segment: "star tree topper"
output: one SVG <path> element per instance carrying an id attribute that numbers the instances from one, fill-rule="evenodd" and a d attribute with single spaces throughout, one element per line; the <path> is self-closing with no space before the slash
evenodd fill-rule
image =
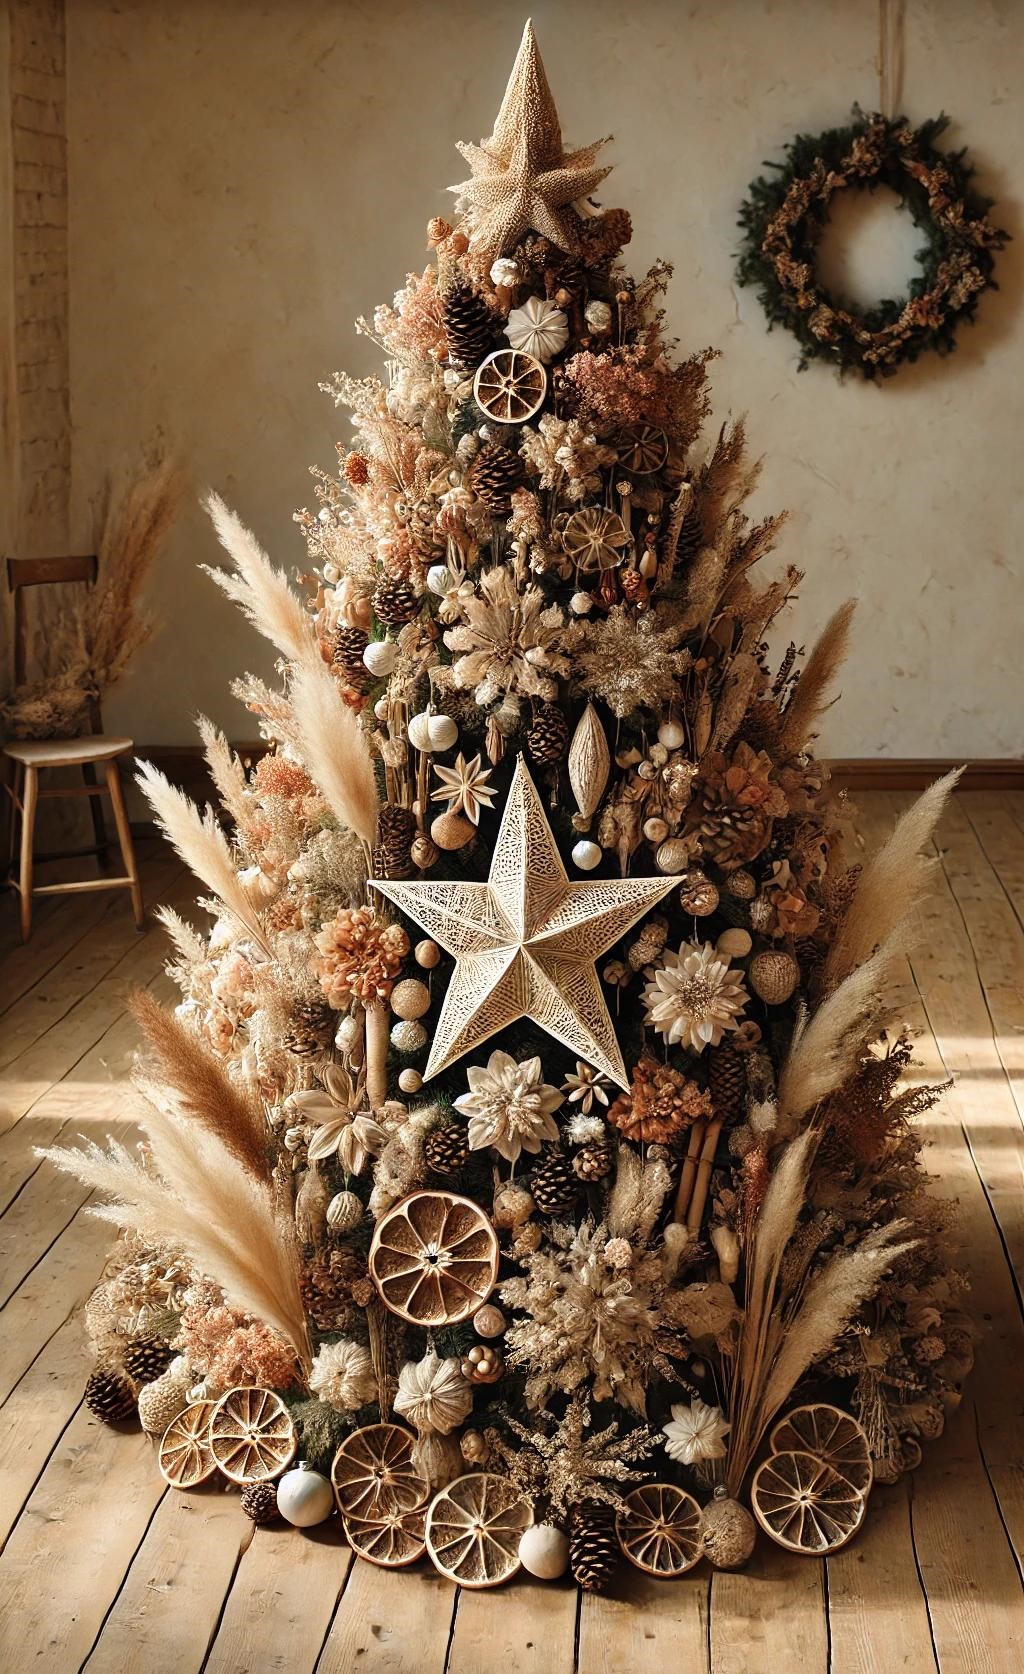
<path id="1" fill-rule="evenodd" d="M 573 216 L 565 213 L 567 206 L 588 196 L 611 170 L 594 162 L 604 139 L 569 154 L 564 152 L 559 120 L 532 27 L 528 20 L 492 135 L 477 145 L 460 141 L 458 148 L 471 168 L 472 179 L 449 189 L 458 195 L 458 205 L 468 223 L 472 248 L 496 257 L 512 248 L 524 232 L 532 228 L 566 252 L 574 252 L 578 245 Z"/>
<path id="2" fill-rule="evenodd" d="M 486 881 L 369 881 L 457 960 L 432 1043 L 424 1079 L 430 1079 L 498 1032 L 527 1017 L 579 1057 L 603 1071 L 622 1088 L 629 1088 L 624 1063 L 594 962 L 682 880 L 678 876 L 569 882 L 540 798 L 522 756 L 516 766 Z"/>

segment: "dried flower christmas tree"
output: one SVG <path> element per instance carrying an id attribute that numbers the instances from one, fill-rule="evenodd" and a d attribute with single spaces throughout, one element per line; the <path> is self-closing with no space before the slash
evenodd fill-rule
<path id="1" fill-rule="evenodd" d="M 207 756 L 233 826 L 229 837 L 146 769 L 143 780 L 165 829 L 212 893 L 209 931 L 167 914 L 181 999 L 173 1028 L 143 1008 L 161 1108 L 143 1164 L 118 1151 L 57 1158 L 122 1198 L 132 1241 L 89 1316 L 104 1375 L 124 1381 L 124 1341 L 154 1321 L 211 1401 L 230 1374 L 287 1394 L 309 1460 L 334 1466 L 339 1502 L 359 1550 L 422 1551 L 424 1506 L 430 1530 L 488 1505 L 508 1572 L 531 1509 L 563 1523 L 580 1584 L 599 1585 L 615 1557 L 614 1506 L 641 1481 L 659 1504 L 687 1505 L 718 1476 L 703 1543 L 712 1561 L 737 1562 L 751 1547 L 748 1476 L 787 1405 L 822 1387 L 862 1425 L 880 1478 L 909 1467 L 957 1399 L 972 1356 L 963 1280 L 947 1252 L 947 1215 L 927 1191 L 912 1124 L 937 1092 L 903 1087 L 910 1049 L 893 1026 L 890 975 L 927 869 L 921 860 L 950 784 L 932 789 L 863 869 L 844 858 L 844 810 L 809 744 L 833 691 L 851 614 L 843 607 L 803 663 L 792 648 L 772 667 L 768 633 L 800 577 L 756 580 L 783 519 L 751 523 L 742 508 L 756 478 L 739 424 L 701 444 L 709 354 L 673 362 L 660 304 L 668 269 L 635 280 L 621 262 L 630 218 L 586 198 L 607 172 L 594 145 L 568 154 L 529 26 L 492 136 L 472 147 L 454 219 L 430 221 L 431 264 L 361 327 L 384 351 L 386 380 L 334 377 L 326 387 L 353 418 L 336 477 L 317 471 L 318 510 L 301 512 L 310 595 L 303 600 L 220 501 L 210 507 L 234 568 L 217 577 L 284 660 L 279 692 L 249 676 L 236 688 L 258 720 L 269 755 L 249 772 L 207 726 Z M 860 1524 L 864 1469 L 849 1491 Z"/>

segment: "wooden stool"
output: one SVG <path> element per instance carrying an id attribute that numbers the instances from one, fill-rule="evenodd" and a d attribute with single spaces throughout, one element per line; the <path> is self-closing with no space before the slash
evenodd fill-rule
<path id="1" fill-rule="evenodd" d="M 136 926 L 141 929 L 144 922 L 143 900 L 117 759 L 134 748 L 131 738 L 103 735 L 98 701 L 89 704 L 92 733 L 72 739 L 9 741 L 2 752 L 12 765 L 12 776 L 4 786 L 10 799 L 8 881 L 20 896 L 21 939 L 26 942 L 31 931 L 32 895 L 71 893 L 110 888 L 129 889 Z M 20 686 L 26 679 L 26 626 L 20 591 L 26 587 L 69 581 L 95 582 L 97 570 L 96 556 L 41 559 L 8 559 L 8 583 L 14 594 L 15 682 Z M 42 798 L 89 798 L 96 843 L 87 847 L 37 854 L 34 850 L 34 830 L 37 805 Z M 109 843 L 99 800 L 105 794 L 110 797 L 123 865 L 121 875 L 46 885 L 34 884 L 34 866 L 58 859 L 95 853 L 104 872 L 109 863 Z M 45 769 L 80 767 L 84 785 L 41 790 L 38 777 Z M 102 768 L 104 784 L 97 783 L 97 766 Z M 15 842 L 20 814 L 20 843 Z"/>

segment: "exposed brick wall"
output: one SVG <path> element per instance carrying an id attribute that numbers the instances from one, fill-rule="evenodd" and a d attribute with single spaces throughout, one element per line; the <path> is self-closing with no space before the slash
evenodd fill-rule
<path id="1" fill-rule="evenodd" d="M 14 542 L 23 555 L 66 550 L 71 476 L 68 316 L 68 248 L 65 43 L 64 0 L 9 0 L 10 46 L 9 68 L 11 147 L 13 185 L 12 236 L 17 433 L 18 516 Z"/>

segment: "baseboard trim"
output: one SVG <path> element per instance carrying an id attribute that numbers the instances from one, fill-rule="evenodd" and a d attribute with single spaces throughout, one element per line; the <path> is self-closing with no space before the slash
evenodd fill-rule
<path id="1" fill-rule="evenodd" d="M 959 789 L 984 791 L 1024 790 L 1024 759 L 980 758 L 964 762 L 962 758 L 847 758 L 831 760 L 829 764 L 834 781 L 853 791 L 878 790 L 919 790 L 958 767 L 963 769 Z"/>

